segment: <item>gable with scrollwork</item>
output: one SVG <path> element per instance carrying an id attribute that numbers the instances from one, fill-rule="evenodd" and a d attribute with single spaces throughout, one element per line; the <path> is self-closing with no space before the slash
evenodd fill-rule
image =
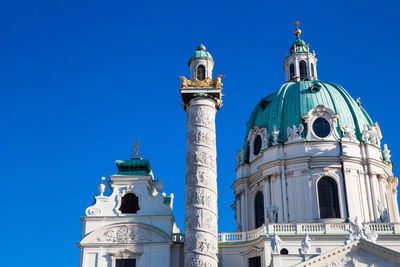
<path id="1" fill-rule="evenodd" d="M 159 229 L 149 225 L 140 223 L 118 223 L 105 226 L 99 229 L 92 232 L 85 237 L 80 244 L 81 246 L 96 244 L 130 244 L 153 243 L 167 243 L 171 242 L 171 239 L 166 233 Z"/>

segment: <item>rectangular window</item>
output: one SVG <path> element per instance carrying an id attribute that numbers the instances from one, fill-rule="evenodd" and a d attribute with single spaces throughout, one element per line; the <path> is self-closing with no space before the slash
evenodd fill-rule
<path id="1" fill-rule="evenodd" d="M 136 267 L 136 259 L 116 259 L 116 267 Z"/>
<path id="2" fill-rule="evenodd" d="M 252 257 L 254 258 L 249 258 L 249 267 L 261 267 L 261 258 L 259 257 Z"/>

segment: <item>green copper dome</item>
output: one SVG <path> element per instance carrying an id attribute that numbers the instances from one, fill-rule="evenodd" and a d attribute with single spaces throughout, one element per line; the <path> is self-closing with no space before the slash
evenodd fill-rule
<path id="1" fill-rule="evenodd" d="M 247 123 L 245 147 L 246 156 L 248 148 L 247 136 L 251 128 L 256 124 L 259 128 L 267 127 L 270 134 L 275 124 L 280 131 L 278 141 L 281 143 L 287 141 L 287 127 L 295 125 L 303 124 L 302 116 L 319 105 L 322 105 L 332 110 L 339 115 L 337 131 L 341 137 L 342 134 L 339 126 L 347 126 L 355 129 L 355 134 L 358 140 L 362 141 L 362 131 L 366 125 L 373 125 L 372 121 L 366 112 L 348 93 L 344 88 L 339 85 L 333 83 L 317 81 L 301 81 L 299 82 L 290 82 L 283 84 L 281 88 L 276 92 L 262 99 L 255 107 Z M 305 137 L 305 130 L 302 135 Z M 272 141 L 270 138 L 270 146 Z"/>
<path id="2" fill-rule="evenodd" d="M 308 48 L 304 40 L 303 40 L 299 37 L 297 37 L 292 46 L 290 50 L 290 53 L 293 54 L 294 52 L 294 48 L 296 45 L 296 53 L 305 53 L 309 52 L 308 49 Z"/>
<path id="3" fill-rule="evenodd" d="M 206 47 L 202 44 L 200 44 L 197 48 L 197 49 L 192 55 L 190 59 L 188 64 L 190 65 L 191 61 L 195 59 L 202 58 L 207 58 L 213 61 L 213 59 L 211 55 L 207 50 L 206 52 Z"/>

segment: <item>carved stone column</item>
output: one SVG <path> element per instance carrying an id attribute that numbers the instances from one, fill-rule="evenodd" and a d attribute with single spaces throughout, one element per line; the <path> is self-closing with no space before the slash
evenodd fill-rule
<path id="1" fill-rule="evenodd" d="M 370 172 L 369 174 L 370 180 L 370 184 L 372 200 L 374 219 L 374 221 L 377 221 L 379 217 L 378 207 L 377 203 L 378 204 L 379 199 L 377 181 L 377 173 L 373 172 Z"/>
<path id="2" fill-rule="evenodd" d="M 182 98 L 185 110 L 187 114 L 187 143 L 186 166 L 185 236 L 184 253 L 184 267 L 195 267 L 199 266 L 210 267 L 217 267 L 218 263 L 217 252 L 218 254 L 217 227 L 217 182 L 216 151 L 215 114 L 221 105 L 220 92 L 221 88 L 215 88 L 217 95 L 207 94 L 210 88 L 190 88 L 185 94 L 183 89 L 181 89 Z"/>

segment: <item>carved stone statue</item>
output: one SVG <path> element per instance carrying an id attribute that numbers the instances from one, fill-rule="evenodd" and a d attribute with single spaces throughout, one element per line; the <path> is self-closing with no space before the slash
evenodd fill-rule
<path id="1" fill-rule="evenodd" d="M 362 132 L 362 138 L 365 143 L 368 143 L 374 145 L 379 145 L 379 137 L 375 126 L 366 125 L 365 124 L 364 129 Z"/>
<path id="2" fill-rule="evenodd" d="M 304 127 L 301 123 L 298 128 L 294 125 L 293 124 L 293 128 L 287 127 L 287 135 L 288 141 L 293 141 L 297 140 L 302 139 L 301 135 L 304 129 Z"/>
<path id="3" fill-rule="evenodd" d="M 277 223 L 278 208 L 276 207 L 270 206 L 272 207 L 267 208 L 268 217 L 270 221 L 270 223 Z"/>
<path id="4" fill-rule="evenodd" d="M 273 237 L 271 239 L 271 243 L 272 253 L 275 254 L 279 253 L 280 251 L 280 244 L 283 242 L 276 233 L 275 233 Z"/>
<path id="5" fill-rule="evenodd" d="M 269 137 L 270 139 L 267 128 L 264 127 L 260 129 L 260 132 L 259 132 L 262 139 L 263 148 L 266 148 L 268 145 Z"/>
<path id="6" fill-rule="evenodd" d="M 133 146 L 132 145 L 133 151 L 134 153 L 132 157 L 137 157 L 139 156 L 140 144 L 137 140 L 135 140 Z"/>
<path id="7" fill-rule="evenodd" d="M 377 238 L 378 240 L 378 235 L 375 231 L 371 231 L 373 232 L 367 236 L 366 239 L 368 241 L 373 242 L 371 243 L 376 243 Z"/>
<path id="8" fill-rule="evenodd" d="M 370 132 L 367 125 L 365 125 L 363 130 L 362 133 L 362 139 L 365 143 L 369 143 L 370 137 Z"/>
<path id="9" fill-rule="evenodd" d="M 306 254 L 310 253 L 311 249 L 311 239 L 308 234 L 307 232 L 306 234 L 302 240 L 301 243 L 301 252 L 302 254 Z"/>
<path id="10" fill-rule="evenodd" d="M 343 136 L 342 140 L 346 141 L 355 142 L 357 141 L 355 134 L 355 132 L 354 128 L 347 126 L 341 126 L 341 128 Z"/>
<path id="11" fill-rule="evenodd" d="M 215 79 L 207 78 L 203 79 L 205 80 L 200 80 L 196 78 L 189 80 L 185 77 L 183 76 L 179 76 L 178 79 L 180 79 L 182 82 L 180 88 L 193 87 L 210 87 L 221 88 L 223 85 L 221 81 L 221 78 L 225 75 L 218 75 Z"/>
<path id="12" fill-rule="evenodd" d="M 391 155 L 390 154 L 390 150 L 388 150 L 388 148 L 387 144 L 384 144 L 384 151 L 383 149 L 384 159 L 388 162 L 390 162 Z"/>
<path id="13" fill-rule="evenodd" d="M 242 151 L 237 151 L 236 160 L 237 166 L 239 166 L 239 165 L 244 163 L 244 149 L 242 145 L 241 150 Z"/>
<path id="14" fill-rule="evenodd" d="M 357 241 L 361 239 L 365 239 L 364 231 L 364 227 L 360 221 L 359 222 L 357 215 L 356 218 L 353 220 L 350 219 L 351 228 L 349 229 L 348 230 L 349 234 L 348 235 L 345 239 L 345 244 L 348 244 L 354 241 Z"/>
<path id="15" fill-rule="evenodd" d="M 278 145 L 278 139 L 280 131 L 278 130 L 276 125 L 274 125 L 273 130 L 271 134 L 273 138 L 272 146 L 273 145 Z"/>
<path id="16" fill-rule="evenodd" d="M 377 206 L 380 217 L 380 221 L 384 223 L 390 222 L 389 221 L 388 211 L 387 209 L 383 207 L 382 203 L 379 200 Z"/>
<path id="17" fill-rule="evenodd" d="M 162 182 L 161 183 L 162 179 L 160 176 L 157 180 L 156 185 L 155 183 L 155 188 L 159 195 L 163 190 L 164 186 Z"/>
<path id="18" fill-rule="evenodd" d="M 375 126 L 371 126 L 369 127 L 370 133 L 370 140 L 371 144 L 376 145 L 380 144 L 379 143 L 379 140 L 377 131 Z"/>

